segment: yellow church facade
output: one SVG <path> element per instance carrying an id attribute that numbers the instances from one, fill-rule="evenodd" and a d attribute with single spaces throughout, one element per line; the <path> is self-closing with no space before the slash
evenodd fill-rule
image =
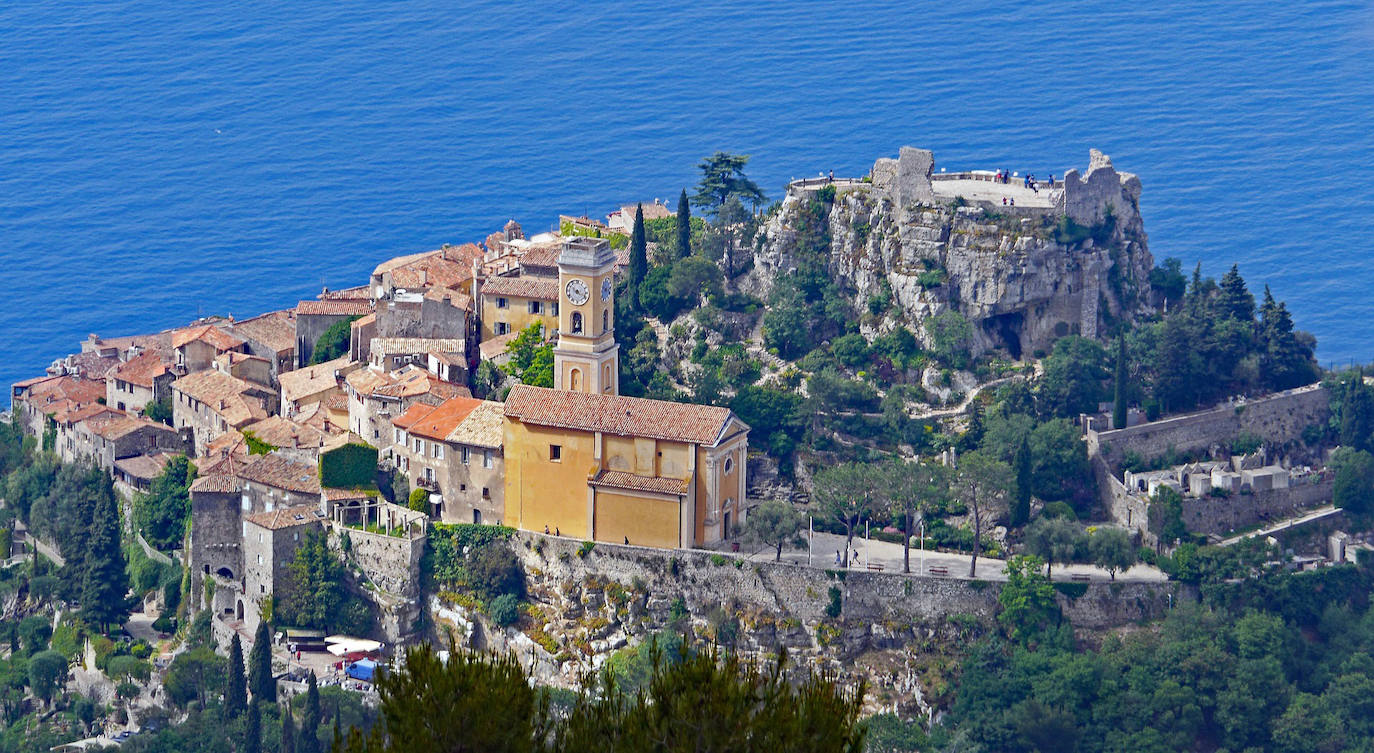
<path id="1" fill-rule="evenodd" d="M 559 258 L 559 331 L 554 356 L 554 390 L 517 384 L 506 398 L 504 432 L 506 526 L 596 541 L 668 548 L 690 548 L 717 544 L 732 536 L 745 519 L 746 463 L 749 427 L 726 408 L 618 396 L 618 348 L 614 339 L 614 255 L 605 239 L 575 238 L 566 240 Z"/>
<path id="2" fill-rule="evenodd" d="M 743 523 L 748 427 L 728 409 L 609 395 L 579 393 L 518 385 L 511 390 L 505 406 L 505 521 L 508 526 L 597 541 L 669 548 L 709 546 L 725 540 Z"/>

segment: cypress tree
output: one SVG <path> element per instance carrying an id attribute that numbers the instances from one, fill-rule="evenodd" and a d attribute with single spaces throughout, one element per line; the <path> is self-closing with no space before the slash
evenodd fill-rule
<path id="1" fill-rule="evenodd" d="M 248 663 L 248 688 L 255 702 L 265 702 L 276 703 L 276 684 L 271 671 L 271 652 L 269 630 L 266 621 L 261 621 L 256 632 Z"/>
<path id="2" fill-rule="evenodd" d="M 111 622 L 118 622 L 124 611 L 124 595 L 128 589 L 128 580 L 123 552 L 120 545 L 119 520 L 112 489 L 107 481 L 94 486 L 94 513 L 90 523 L 81 586 L 82 617 L 99 626 L 102 633 Z"/>
<path id="3" fill-rule="evenodd" d="M 247 716 L 245 734 L 242 753 L 261 753 L 261 718 L 257 702 L 247 706 Z"/>
<path id="4" fill-rule="evenodd" d="M 224 695 L 224 713 L 226 718 L 233 718 L 238 716 L 245 708 L 247 704 L 247 691 L 243 663 L 243 656 L 240 637 L 235 633 L 231 642 L 228 664 L 226 671 L 226 683 Z"/>
<path id="5" fill-rule="evenodd" d="M 1027 438 L 1023 440 L 1014 457 L 1016 475 L 1015 494 L 1009 513 L 1009 522 L 1012 527 L 1023 525 L 1029 521 L 1032 480 L 1032 469 L 1031 454 Z"/>
<path id="6" fill-rule="evenodd" d="M 288 701 L 285 705 L 282 721 L 280 744 L 279 749 L 280 753 L 295 753 L 296 748 L 294 739 L 295 727 L 291 711 L 291 705 Z"/>
<path id="7" fill-rule="evenodd" d="M 626 292 L 627 302 L 632 310 L 639 310 L 638 295 L 639 287 L 647 274 L 647 242 L 642 209 L 642 205 L 637 205 L 631 239 L 629 265 L 629 279 Z"/>
<path id="8" fill-rule="evenodd" d="M 316 676 L 312 670 L 308 679 L 306 699 L 302 718 L 300 748 L 301 753 L 318 753 L 318 729 L 321 718 L 320 698 Z"/>
<path id="9" fill-rule="evenodd" d="M 343 740 L 341 732 L 340 711 L 339 702 L 336 700 L 333 723 L 333 739 L 331 751 L 337 752 L 342 750 Z"/>
<path id="10" fill-rule="evenodd" d="M 1238 271 L 1238 266 L 1233 264 L 1229 271 L 1223 276 L 1220 282 L 1221 293 L 1218 303 L 1218 314 L 1222 317 L 1228 317 L 1242 322 L 1249 323 L 1254 321 L 1255 311 L 1255 304 L 1254 297 L 1248 290 Z"/>
<path id="11" fill-rule="evenodd" d="M 1126 350 L 1124 340 L 1124 334 L 1118 334 L 1116 367 L 1114 378 L 1114 383 L 1113 428 L 1119 429 L 1126 427 L 1128 420 L 1125 386 L 1127 376 L 1126 361 Z"/>
<path id="12" fill-rule="evenodd" d="M 676 219 L 677 251 L 679 258 L 684 258 L 690 255 L 691 251 L 690 242 L 691 235 L 690 208 L 685 188 L 681 193 L 677 208 Z"/>

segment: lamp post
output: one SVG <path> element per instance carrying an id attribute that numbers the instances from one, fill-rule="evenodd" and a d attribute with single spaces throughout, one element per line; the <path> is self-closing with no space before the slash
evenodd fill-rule
<path id="1" fill-rule="evenodd" d="M 923 516 L 919 524 L 920 548 L 920 570 L 923 575 L 925 571 L 924 558 L 924 519 Z"/>

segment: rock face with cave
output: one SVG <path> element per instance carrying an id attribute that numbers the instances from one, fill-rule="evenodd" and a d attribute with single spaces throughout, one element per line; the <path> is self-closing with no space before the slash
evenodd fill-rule
<path id="1" fill-rule="evenodd" d="M 870 336 L 904 325 L 926 342 L 925 320 L 953 309 L 973 323 L 973 353 L 996 349 L 1016 358 L 1050 350 L 1054 339 L 1067 335 L 1103 336 L 1117 323 L 1150 310 L 1149 275 L 1153 262 L 1139 211 L 1140 179 L 1116 170 L 1107 156 L 1092 149 L 1088 171 L 1068 170 L 1052 189 L 1043 180 L 1034 190 L 1015 177 L 1004 184 L 981 172 L 938 173 L 931 152 L 904 146 L 897 159 L 878 159 L 868 181 L 837 181 L 827 216 L 829 268 L 865 314 L 863 328 Z M 811 181 L 791 186 L 780 210 L 769 220 L 746 290 L 766 295 L 774 280 L 795 268 L 800 254 L 815 252 L 802 247 L 799 239 L 818 236 L 798 229 L 817 215 L 810 210 L 824 185 Z M 868 301 L 889 291 L 892 305 L 879 315 L 869 314 Z"/>

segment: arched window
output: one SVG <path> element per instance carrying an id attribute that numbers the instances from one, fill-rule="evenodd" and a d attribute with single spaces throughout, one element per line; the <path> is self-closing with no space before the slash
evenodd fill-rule
<path id="1" fill-rule="evenodd" d="M 570 390 L 575 391 L 579 391 L 582 389 L 581 382 L 582 377 L 581 370 L 575 368 L 570 371 Z"/>
<path id="2" fill-rule="evenodd" d="M 571 320 L 571 325 L 572 333 L 579 334 L 583 332 L 583 315 L 579 312 L 573 312 Z"/>
<path id="3" fill-rule="evenodd" d="M 607 310 L 603 310 L 602 315 L 602 331 L 603 333 L 609 329 L 609 318 Z"/>

